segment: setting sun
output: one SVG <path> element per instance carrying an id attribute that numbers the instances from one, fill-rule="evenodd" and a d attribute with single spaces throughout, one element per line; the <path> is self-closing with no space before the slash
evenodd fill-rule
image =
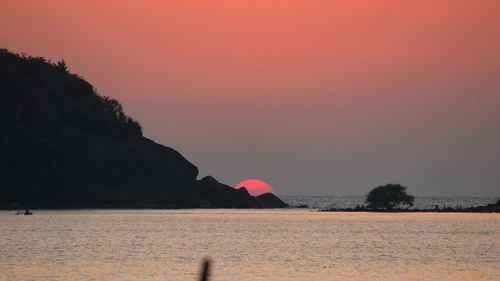
<path id="1" fill-rule="evenodd" d="M 238 183 L 235 187 L 238 188 L 245 187 L 252 196 L 258 196 L 265 193 L 273 193 L 274 195 L 274 191 L 272 187 L 267 183 L 261 180 L 257 179 L 247 179 Z"/>
<path id="2" fill-rule="evenodd" d="M 315 280 L 500 280 L 500 0 L 214 0 L 40 0 L 0 0 L 0 166 L 0 281 L 105 280 L 238 280 L 242 281 Z"/>

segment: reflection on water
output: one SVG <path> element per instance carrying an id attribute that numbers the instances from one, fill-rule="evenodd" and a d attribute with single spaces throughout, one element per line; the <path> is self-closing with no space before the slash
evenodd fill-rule
<path id="1" fill-rule="evenodd" d="M 178 210 L 134 211 L 115 211 L 35 211 L 34 216 L 14 216 L 12 212 L 0 211 L 0 280 L 196 280 L 201 260 L 208 255 L 213 259 L 212 280 L 439 280 L 500 280 L 500 214 L 435 214 L 319 213 L 306 210 Z"/>

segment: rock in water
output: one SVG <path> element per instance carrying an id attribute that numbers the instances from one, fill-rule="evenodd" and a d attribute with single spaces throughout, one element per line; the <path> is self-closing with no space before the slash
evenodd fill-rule
<path id="1" fill-rule="evenodd" d="M 263 208 L 286 208 L 290 206 L 284 202 L 275 195 L 271 193 L 266 193 L 256 197 L 262 204 Z"/>
<path id="2" fill-rule="evenodd" d="M 261 208 L 262 206 L 261 202 L 257 199 L 249 194 L 247 190 L 243 188 L 237 189 L 221 183 L 212 177 L 211 176 L 207 176 L 198 181 L 194 185 L 194 192 L 201 195 L 198 197 L 207 198 L 210 207 L 227 208 Z M 200 203 L 194 202 L 195 205 Z"/>

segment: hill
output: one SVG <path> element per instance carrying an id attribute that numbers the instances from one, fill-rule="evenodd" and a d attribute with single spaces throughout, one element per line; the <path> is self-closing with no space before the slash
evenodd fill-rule
<path id="1" fill-rule="evenodd" d="M 121 105 L 117 100 L 97 94 L 92 85 L 76 74 L 70 73 L 64 61 L 53 63 L 43 58 L 15 54 L 0 48 L 0 123 L 2 130 L 0 137 L 0 208 L 117 208 L 187 208 L 196 207 L 258 208 L 267 207 L 265 202 L 251 196 L 244 190 L 238 190 L 218 182 L 210 177 L 197 180 L 198 168 L 173 149 L 157 143 L 143 136 L 140 124 L 124 113 Z"/>

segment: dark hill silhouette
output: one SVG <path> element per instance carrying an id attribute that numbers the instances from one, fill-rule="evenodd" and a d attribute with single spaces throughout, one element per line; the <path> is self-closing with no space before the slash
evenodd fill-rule
<path id="1" fill-rule="evenodd" d="M 280 199 L 278 197 L 271 193 L 266 193 L 258 196 L 257 197 L 258 200 L 267 208 L 282 208 L 287 207 L 289 206 Z"/>
<path id="2" fill-rule="evenodd" d="M 259 200 L 244 192 L 219 183 L 213 178 L 197 179 L 198 169 L 175 150 L 143 137 L 139 123 L 126 115 L 118 101 L 108 97 L 98 95 L 90 84 L 77 75 L 69 72 L 64 61 L 53 63 L 42 58 L 14 54 L 0 48 L 0 123 L 2 132 L 0 136 L 0 208 L 26 207 L 37 208 L 102 208 L 111 207 L 164 208 L 205 207 L 256 208 L 264 206 Z"/>

